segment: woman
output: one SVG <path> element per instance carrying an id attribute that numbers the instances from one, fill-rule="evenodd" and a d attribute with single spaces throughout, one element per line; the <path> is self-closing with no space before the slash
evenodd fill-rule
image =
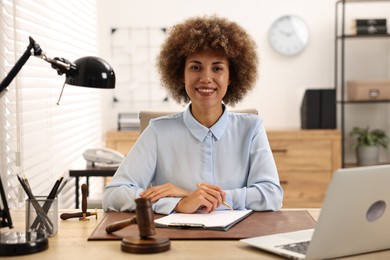
<path id="1" fill-rule="evenodd" d="M 116 172 L 111 182 L 106 188 L 103 200 L 104 210 L 131 211 L 135 209 L 134 199 L 147 196 L 153 203 L 153 211 L 166 215 L 173 211 L 187 213 L 193 213 L 199 210 L 209 212 L 230 207 L 234 209 L 251 209 L 260 211 L 281 209 L 283 193 L 280 185 L 276 167 L 261 118 L 255 115 L 228 112 L 225 105 L 235 105 L 254 87 L 257 77 L 257 67 L 258 63 L 255 43 L 247 33 L 238 25 L 223 18 L 214 16 L 191 18 L 173 27 L 162 47 L 157 63 L 163 85 L 177 102 L 189 103 L 185 111 L 177 114 L 154 119 L 143 132 Z"/>

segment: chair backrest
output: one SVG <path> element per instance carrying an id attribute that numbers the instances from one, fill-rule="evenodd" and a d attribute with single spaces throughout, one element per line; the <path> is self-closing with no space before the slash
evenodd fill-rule
<path id="1" fill-rule="evenodd" d="M 166 115 L 177 113 L 178 112 L 172 111 L 141 111 L 139 112 L 140 126 L 140 132 L 142 133 L 143 130 L 148 126 L 149 122 L 151 119 Z M 255 114 L 258 115 L 258 110 L 255 108 L 247 108 L 249 109 L 231 110 L 232 112 L 245 113 Z"/>

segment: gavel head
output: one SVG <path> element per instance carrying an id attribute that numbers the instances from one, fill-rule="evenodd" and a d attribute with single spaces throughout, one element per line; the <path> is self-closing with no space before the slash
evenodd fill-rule
<path id="1" fill-rule="evenodd" d="M 142 238 L 146 238 L 150 236 L 152 236 L 156 234 L 155 229 L 155 225 L 154 221 L 153 212 L 150 200 L 146 198 L 139 198 L 135 200 L 136 204 L 136 219 L 140 233 L 140 237 Z"/>

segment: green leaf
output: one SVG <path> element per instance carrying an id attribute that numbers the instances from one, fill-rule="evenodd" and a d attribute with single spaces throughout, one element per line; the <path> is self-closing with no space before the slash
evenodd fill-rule
<path id="1" fill-rule="evenodd" d="M 378 129 L 370 130 L 368 126 L 364 128 L 357 127 L 353 127 L 349 134 L 351 137 L 355 138 L 355 143 L 352 144 L 352 148 L 355 149 L 362 146 L 381 146 L 385 148 L 387 148 L 388 142 L 389 142 L 389 138 L 386 133 L 386 132 L 380 129 Z"/>

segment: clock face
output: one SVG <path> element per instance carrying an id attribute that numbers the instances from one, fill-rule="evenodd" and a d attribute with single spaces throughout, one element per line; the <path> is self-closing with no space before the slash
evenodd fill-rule
<path id="1" fill-rule="evenodd" d="M 269 33 L 269 39 L 270 43 L 274 50 L 281 54 L 289 56 L 297 55 L 299 53 L 305 48 L 309 40 L 309 30 L 305 22 L 300 18 L 296 16 L 292 15 L 287 15 L 281 17 L 274 22 L 271 26 Z"/>

